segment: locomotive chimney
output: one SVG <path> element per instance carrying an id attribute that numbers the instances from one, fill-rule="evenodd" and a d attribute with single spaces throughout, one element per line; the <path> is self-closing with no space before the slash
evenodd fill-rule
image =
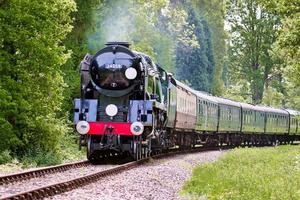
<path id="1" fill-rule="evenodd" d="M 112 42 L 108 42 L 104 45 L 109 46 L 117 46 L 115 45 L 123 46 L 127 48 L 129 48 L 130 44 L 129 42 L 121 42 L 116 41 Z"/>

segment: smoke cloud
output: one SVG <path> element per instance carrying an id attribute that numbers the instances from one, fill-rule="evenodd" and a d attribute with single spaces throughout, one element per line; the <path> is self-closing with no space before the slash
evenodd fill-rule
<path id="1" fill-rule="evenodd" d="M 107 2 L 103 4 L 98 8 L 94 10 L 93 15 L 95 25 L 87 36 L 88 40 L 88 46 L 91 51 L 96 51 L 103 47 L 106 42 L 113 41 L 128 41 L 128 42 L 132 41 L 131 36 L 135 29 L 135 17 L 136 16 L 132 15 L 131 8 L 132 10 L 134 5 L 125 0 L 121 1 L 113 1 Z"/>

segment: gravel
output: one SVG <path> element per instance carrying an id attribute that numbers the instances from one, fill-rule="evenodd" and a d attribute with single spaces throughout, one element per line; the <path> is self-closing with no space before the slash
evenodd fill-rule
<path id="1" fill-rule="evenodd" d="M 90 165 L 81 167 L 78 168 L 70 169 L 66 171 L 53 173 L 48 174 L 41 177 L 31 178 L 33 179 L 26 180 L 19 182 L 13 183 L 6 185 L 0 185 L 0 198 L 6 197 L 15 194 L 26 191 L 43 186 L 49 185 L 60 182 L 70 180 L 77 177 L 93 173 L 98 171 L 102 171 L 109 168 L 116 166 L 114 165 Z"/>
<path id="2" fill-rule="evenodd" d="M 211 151 L 209 152 L 204 152 L 189 154 L 175 156 L 152 161 L 137 168 L 132 169 L 110 177 L 104 178 L 94 183 L 81 188 L 77 189 L 49 198 L 50 199 L 82 200 L 86 199 L 119 200 L 142 200 L 146 199 L 153 200 L 175 200 L 184 199 L 179 194 L 179 192 L 184 183 L 191 175 L 193 168 L 197 165 L 217 160 L 225 151 Z"/>

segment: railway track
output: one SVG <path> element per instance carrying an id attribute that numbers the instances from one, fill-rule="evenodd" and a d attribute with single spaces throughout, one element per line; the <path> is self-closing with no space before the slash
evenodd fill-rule
<path id="1" fill-rule="evenodd" d="M 43 176 L 43 175 L 52 173 L 61 172 L 71 169 L 86 166 L 91 164 L 87 161 L 78 161 L 80 162 L 75 162 L 71 163 L 58 165 L 54 166 L 46 167 L 38 169 L 17 173 L 10 174 L 3 176 L 0 177 L 0 185 L 3 185 L 8 184 L 33 178 Z"/>
<path id="2" fill-rule="evenodd" d="M 0 199 L 14 200 L 19 199 L 41 199 L 47 197 L 52 196 L 72 190 L 94 182 L 104 177 L 110 176 L 133 168 L 137 167 L 146 162 L 150 159 L 158 159 L 170 156 L 187 153 L 199 152 L 215 150 L 223 149 L 222 150 L 231 148 L 233 147 L 217 147 L 205 148 L 202 147 L 184 151 L 173 150 L 167 153 L 155 155 L 155 156 L 136 161 L 131 162 L 114 167 L 97 172 L 82 176 L 71 179 L 72 180 L 62 181 L 57 183 L 51 184 L 26 191 L 9 196 L 4 197 L 0 197 Z M 54 166 L 56 167 L 51 167 L 38 170 L 33 170 L 31 174 L 34 174 L 34 176 L 41 176 L 48 172 L 42 171 L 45 170 L 52 173 L 51 168 L 56 168 L 62 166 Z M 84 161 L 80 166 L 89 165 L 88 161 Z M 20 180 L 20 179 L 17 174 L 13 175 L 18 178 L 14 180 Z M 38 171 L 39 175 L 34 173 L 34 171 Z M 72 168 L 72 166 L 67 167 Z M 7 183 L 12 183 L 11 181 Z M 77 166 L 75 165 L 73 167 Z"/>

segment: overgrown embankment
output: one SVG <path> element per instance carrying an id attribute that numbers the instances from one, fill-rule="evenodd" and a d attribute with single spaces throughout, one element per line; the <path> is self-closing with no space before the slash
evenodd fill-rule
<path id="1" fill-rule="evenodd" d="M 232 200 L 239 199 L 263 200 L 268 199 L 293 200 L 300 199 L 300 146 L 281 146 L 274 148 L 254 148 L 236 149 L 226 155 L 216 162 L 203 165 L 198 167 L 194 170 L 192 178 L 186 183 L 183 189 L 183 194 L 188 196 L 191 199 L 228 199 Z"/>

